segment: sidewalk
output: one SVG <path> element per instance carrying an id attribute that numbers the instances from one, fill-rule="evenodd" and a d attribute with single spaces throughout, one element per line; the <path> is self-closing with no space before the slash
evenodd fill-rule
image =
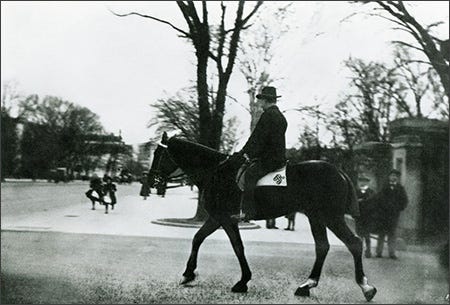
<path id="1" fill-rule="evenodd" d="M 104 214 L 104 207 L 96 204 L 96 210 L 91 210 L 91 205 L 88 200 L 83 204 L 72 205 L 54 210 L 43 211 L 24 216 L 16 217 L 11 216 L 2 217 L 1 229 L 16 231 L 42 231 L 133 236 L 144 236 L 174 238 L 192 239 L 198 228 L 193 228 L 166 226 L 152 223 L 152 221 L 165 218 L 191 218 L 195 214 L 197 202 L 197 190 L 191 191 L 188 186 L 168 190 L 165 199 L 154 194 L 145 200 L 137 195 L 119 197 L 115 210 L 110 210 L 108 214 Z M 241 234 L 244 241 L 274 242 L 283 242 L 309 244 L 314 244 L 308 221 L 303 214 L 297 213 L 295 231 L 285 231 L 284 229 L 287 225 L 287 219 L 283 217 L 277 218 L 276 224 L 279 229 L 265 229 L 265 221 L 254 221 L 262 228 L 249 230 L 241 230 Z M 224 231 L 220 229 L 211 235 L 208 239 L 221 240 L 229 240 Z M 342 242 L 336 238 L 330 230 L 328 235 L 330 244 L 343 246 Z"/>

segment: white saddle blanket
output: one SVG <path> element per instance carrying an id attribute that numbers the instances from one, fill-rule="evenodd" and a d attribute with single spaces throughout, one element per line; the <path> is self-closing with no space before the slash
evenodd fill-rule
<path id="1" fill-rule="evenodd" d="M 256 185 L 259 186 L 287 186 L 286 171 L 286 166 L 284 166 L 276 171 L 268 173 L 268 174 L 259 179 Z"/>
<path id="2" fill-rule="evenodd" d="M 286 170 L 286 166 L 283 167 L 273 172 L 271 172 L 264 176 L 260 179 L 257 182 L 256 186 L 282 186 L 286 187 L 287 185 Z M 244 182 L 245 172 L 243 175 L 240 170 L 238 174 L 239 179 L 237 182 L 238 185 L 241 190 L 244 190 Z"/>

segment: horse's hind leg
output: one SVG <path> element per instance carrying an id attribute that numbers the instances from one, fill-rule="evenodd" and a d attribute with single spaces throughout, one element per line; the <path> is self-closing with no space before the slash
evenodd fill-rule
<path id="1" fill-rule="evenodd" d="M 206 238 L 218 229 L 220 225 L 217 221 L 210 217 L 208 218 L 199 230 L 198 230 L 193 239 L 191 253 L 189 258 L 187 264 L 182 280 L 180 282 L 181 285 L 184 285 L 194 280 L 195 279 L 195 275 L 194 271 L 197 266 L 197 262 L 198 252 L 201 245 Z"/>
<path id="2" fill-rule="evenodd" d="M 310 296 L 310 289 L 316 287 L 320 278 L 321 273 L 324 262 L 330 247 L 329 242 L 327 236 L 326 226 L 317 219 L 309 216 L 310 227 L 314 238 L 315 244 L 316 259 L 312 270 L 307 280 L 297 288 L 295 295 L 302 296 Z"/>
<path id="3" fill-rule="evenodd" d="M 356 281 L 362 290 L 367 301 L 370 301 L 375 295 L 377 291 L 375 287 L 368 284 L 368 280 L 363 271 L 362 258 L 362 249 L 363 251 L 362 241 L 356 236 L 353 233 L 348 227 L 343 216 L 332 220 L 327 223 L 328 226 L 339 239 L 344 243 L 351 253 L 353 257 L 354 261 L 355 269 L 355 277 Z"/>
<path id="4" fill-rule="evenodd" d="M 247 261 L 245 255 L 244 250 L 244 246 L 240 234 L 239 230 L 238 223 L 230 218 L 221 222 L 222 226 L 229 238 L 232 245 L 234 251 L 238 259 L 241 269 L 241 278 L 232 288 L 232 292 L 247 292 L 248 289 L 247 284 L 251 279 L 252 275 Z"/>

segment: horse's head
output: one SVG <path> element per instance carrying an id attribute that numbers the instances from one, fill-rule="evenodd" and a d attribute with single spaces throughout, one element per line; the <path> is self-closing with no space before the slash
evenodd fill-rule
<path id="1" fill-rule="evenodd" d="M 176 171 L 179 167 L 172 159 L 169 154 L 168 149 L 167 142 L 167 137 L 163 137 L 163 138 L 156 148 L 153 154 L 153 159 L 150 170 L 149 176 L 149 180 L 152 187 L 156 184 L 162 181 L 167 181 L 169 176 Z"/>

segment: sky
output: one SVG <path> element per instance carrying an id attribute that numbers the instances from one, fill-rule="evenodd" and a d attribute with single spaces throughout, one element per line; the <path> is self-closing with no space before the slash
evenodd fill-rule
<path id="1" fill-rule="evenodd" d="M 113 1 L 50 1 L 1 1 L 1 84 L 14 81 L 22 95 L 32 94 L 57 96 L 85 107 L 98 114 L 106 131 L 121 135 L 128 145 L 147 142 L 153 135 L 147 124 L 154 114 L 150 104 L 158 99 L 174 95 L 180 89 L 190 85 L 195 78 L 195 56 L 193 47 L 169 26 L 155 21 L 135 16 L 120 18 L 109 12 L 125 13 L 133 11 L 151 15 L 169 21 L 180 28 L 186 29 L 186 25 L 176 3 L 172 1 L 127 2 Z M 346 17 L 355 12 L 370 11 L 369 7 L 343 2 L 293 2 L 288 22 L 291 29 L 276 45 L 275 56 L 271 70 L 277 80 L 274 84 L 282 97 L 279 102 L 280 109 L 285 110 L 305 105 L 320 104 L 323 110 L 331 109 L 348 87 L 348 74 L 342 62 L 350 56 L 370 61 L 389 61 L 392 53 L 392 40 L 401 39 L 411 41 L 410 37 L 403 32 L 392 30 L 392 24 L 380 18 L 359 14 L 341 22 Z M 426 1 L 409 3 L 410 11 L 421 23 L 446 22 L 435 30 L 439 38 L 448 38 L 449 2 L 438 2 Z M 315 124 L 296 111 L 287 111 L 288 129 L 286 135 L 288 147 L 296 146 L 304 123 Z M 236 102 L 228 101 L 227 106 L 228 115 L 236 115 L 240 121 L 238 127 L 241 146 L 248 137 L 250 116 Z M 245 80 L 236 66 L 228 88 L 228 93 L 243 104 L 248 103 Z M 212 20 L 217 20 L 217 2 L 208 4 Z M 230 8 L 229 13 L 234 13 L 234 2 L 224 1 Z M 247 12 L 255 3 L 249 2 L 246 7 Z M 268 9 L 276 3 L 267 0 Z"/>

